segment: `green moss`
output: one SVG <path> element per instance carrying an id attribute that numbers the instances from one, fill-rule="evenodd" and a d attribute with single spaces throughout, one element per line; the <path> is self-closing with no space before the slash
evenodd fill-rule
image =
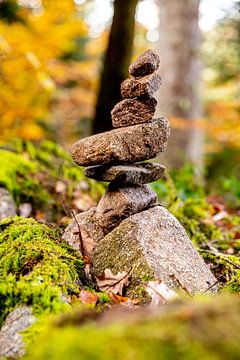
<path id="1" fill-rule="evenodd" d="M 56 222 L 65 215 L 65 208 L 69 211 L 74 207 L 73 202 L 77 195 L 78 199 L 85 196 L 85 202 L 89 200 L 90 204 L 97 202 L 104 191 L 103 185 L 85 177 L 82 168 L 74 164 L 69 153 L 56 144 L 49 141 L 43 141 L 40 145 L 36 146 L 30 142 L 19 141 L 11 150 L 6 150 L 0 149 L 0 184 L 9 190 L 18 204 L 25 202 L 30 202 L 33 208 L 32 216 L 34 216 L 40 211 L 49 222 Z M 63 184 L 64 190 L 57 192 L 56 185 L 59 180 Z"/>
<path id="2" fill-rule="evenodd" d="M 110 299 L 108 295 L 104 292 L 100 293 L 97 293 L 99 301 L 99 302 L 103 304 L 111 302 L 110 301 Z"/>
<path id="3" fill-rule="evenodd" d="M 83 263 L 81 257 L 64 242 L 60 238 L 56 230 L 51 229 L 45 225 L 37 222 L 33 219 L 28 219 L 17 217 L 13 217 L 0 222 L 0 324 L 8 313 L 17 306 L 25 304 L 33 307 L 34 313 L 39 314 L 43 312 L 55 312 L 70 306 L 63 299 L 64 297 L 69 300 L 71 295 L 79 292 L 81 279 L 84 280 Z"/>
<path id="4" fill-rule="evenodd" d="M 65 317 L 65 321 L 56 321 L 46 327 L 41 336 L 37 338 L 36 345 L 32 345 L 24 359 L 39 360 L 51 358 L 52 360 L 73 359 L 109 360 L 111 359 L 120 360 L 124 359 L 129 360 L 135 359 L 170 360 L 180 359 L 185 360 L 216 360 L 224 359 L 235 360 L 239 358 L 240 354 L 240 298 L 235 296 L 217 296 L 173 304 L 152 315 L 145 311 L 127 316 L 123 314 L 115 318 L 113 313 L 113 321 L 105 323 L 93 322 L 93 317 L 89 315 L 89 322 L 83 321 L 83 317 L 78 318 L 76 313 L 75 318 L 71 315 L 72 322 Z"/>
<path id="5" fill-rule="evenodd" d="M 0 150 L 0 161 L 1 165 L 0 170 L 0 184 L 9 190 L 18 204 L 20 201 L 30 201 L 34 198 L 38 197 L 41 198 L 43 203 L 46 204 L 48 197 L 47 192 L 41 187 L 39 185 L 38 181 L 34 178 L 39 170 L 37 164 L 31 161 L 22 155 L 12 152 L 4 150 Z"/>

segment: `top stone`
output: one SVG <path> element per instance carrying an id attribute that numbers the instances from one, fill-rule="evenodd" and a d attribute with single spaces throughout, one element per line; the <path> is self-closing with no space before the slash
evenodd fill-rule
<path id="1" fill-rule="evenodd" d="M 136 61 L 132 63 L 129 67 L 129 73 L 133 76 L 135 77 L 144 76 L 152 73 L 158 69 L 160 63 L 160 59 L 158 55 L 153 50 L 149 49 L 139 56 Z"/>

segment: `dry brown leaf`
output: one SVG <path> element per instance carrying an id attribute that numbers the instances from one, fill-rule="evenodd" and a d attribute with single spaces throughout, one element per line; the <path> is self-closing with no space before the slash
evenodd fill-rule
<path id="1" fill-rule="evenodd" d="M 97 284 L 100 290 L 105 291 L 110 291 L 115 294 L 119 294 L 122 295 L 123 289 L 123 287 L 128 285 L 129 281 L 129 272 L 123 271 L 124 272 L 119 272 L 115 275 L 113 275 L 110 269 L 105 269 L 104 274 L 104 275 L 97 277 L 96 278 Z"/>
<path id="2" fill-rule="evenodd" d="M 95 294 L 89 291 L 85 290 L 81 290 L 81 293 L 80 291 L 79 297 L 82 303 L 85 304 L 91 304 L 95 305 L 98 301 L 98 296 Z"/>
<path id="3" fill-rule="evenodd" d="M 177 297 L 178 296 L 174 291 L 170 290 L 164 282 L 160 280 L 156 280 L 154 281 L 149 281 L 145 286 L 146 292 L 150 295 L 151 299 L 150 305 L 154 306 L 163 305 L 167 303 L 169 301 Z"/>
<path id="4" fill-rule="evenodd" d="M 128 301 L 129 299 L 128 297 L 124 297 L 113 293 L 114 292 L 109 291 L 108 293 L 109 299 L 110 297 L 111 304 L 118 304 L 123 303 Z"/>

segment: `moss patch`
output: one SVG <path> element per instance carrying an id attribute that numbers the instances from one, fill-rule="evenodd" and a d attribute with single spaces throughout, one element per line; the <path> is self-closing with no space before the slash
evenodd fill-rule
<path id="1" fill-rule="evenodd" d="M 33 208 L 32 215 L 46 219 L 51 222 L 57 222 L 65 215 L 65 210 L 69 211 L 76 208 L 76 200 L 81 200 L 82 204 L 84 210 L 94 206 L 104 191 L 103 185 L 85 177 L 82 168 L 74 164 L 69 153 L 53 142 L 48 141 L 44 141 L 37 146 L 30 142 L 19 141 L 15 146 L 8 150 L 4 149 L 0 149 L 0 184 L 10 191 L 18 205 L 24 202 L 30 202 Z M 60 183 L 60 189 L 56 188 L 59 181 Z"/>
<path id="2" fill-rule="evenodd" d="M 69 306 L 67 302 L 71 295 L 78 293 L 80 289 L 81 280 L 84 281 L 83 262 L 80 256 L 62 240 L 56 230 L 51 229 L 45 225 L 39 223 L 33 219 L 28 219 L 17 217 L 3 220 L 0 224 L 0 324 L 11 310 L 20 305 L 31 305 L 35 314 L 39 314 L 43 312 L 56 312 Z"/>
<path id="3" fill-rule="evenodd" d="M 25 359 L 38 360 L 47 359 L 58 360 L 71 358 L 73 360 L 77 359 L 108 360 L 113 359 L 120 360 L 124 359 L 129 360 L 136 359 L 140 360 L 147 359 L 156 360 L 161 359 L 216 360 L 225 359 L 234 360 L 239 358 L 240 354 L 240 298 L 233 296 L 215 296 L 182 303 L 173 304 L 152 315 L 145 310 L 128 316 L 123 314 L 116 316 L 112 315 L 112 320 L 109 324 L 109 314 L 107 325 L 102 322 L 93 322 L 93 317 L 89 317 L 90 321 L 86 324 L 81 317 L 71 315 L 71 322 L 66 317 L 65 326 L 63 321 L 58 321 L 46 328 L 29 351 Z"/>

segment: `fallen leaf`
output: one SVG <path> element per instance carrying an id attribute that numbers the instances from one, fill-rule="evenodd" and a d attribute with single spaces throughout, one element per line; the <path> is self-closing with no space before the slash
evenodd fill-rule
<path id="1" fill-rule="evenodd" d="M 58 193 L 65 193 L 67 189 L 67 185 L 63 182 L 61 181 L 57 181 L 55 187 L 55 191 Z"/>
<path id="2" fill-rule="evenodd" d="M 83 247 L 84 255 L 85 255 L 90 258 L 92 257 L 92 255 L 93 251 L 96 246 L 97 242 L 93 240 L 89 234 L 84 228 L 80 227 L 81 234 L 79 234 L 79 231 L 77 231 L 73 233 L 74 237 L 75 238 L 70 240 L 73 242 L 73 240 L 75 244 L 80 244 L 80 235 Z"/>
<path id="3" fill-rule="evenodd" d="M 128 301 L 129 299 L 128 297 L 124 297 L 113 293 L 114 292 L 109 291 L 108 294 L 109 298 L 111 302 L 111 304 L 118 304 L 123 303 Z"/>
<path id="4" fill-rule="evenodd" d="M 95 294 L 89 291 L 85 290 L 81 290 L 79 296 L 80 299 L 83 304 L 91 304 L 95 305 L 98 301 L 98 296 Z"/>
<path id="5" fill-rule="evenodd" d="M 223 210 L 219 212 L 212 217 L 213 221 L 216 222 L 225 218 L 229 215 L 228 214 L 225 210 Z"/>
<path id="6" fill-rule="evenodd" d="M 115 294 L 119 294 L 122 295 L 123 289 L 123 287 L 128 285 L 129 283 L 129 272 L 123 271 L 125 272 L 119 272 L 115 275 L 113 275 L 110 269 L 105 269 L 104 274 L 104 275 L 97 277 L 96 278 L 97 284 L 100 290 L 105 291 L 110 291 Z"/>
<path id="7" fill-rule="evenodd" d="M 177 297 L 178 296 L 174 291 L 170 290 L 164 282 L 160 280 L 157 280 L 153 281 L 149 281 L 145 286 L 145 288 L 147 292 L 150 296 L 151 297 L 151 301 L 150 305 L 154 306 L 163 305 L 167 303 L 168 301 L 173 299 Z"/>

